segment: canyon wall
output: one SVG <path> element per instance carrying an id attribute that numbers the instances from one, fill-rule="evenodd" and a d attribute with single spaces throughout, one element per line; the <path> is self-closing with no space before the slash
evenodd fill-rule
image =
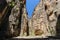
<path id="1" fill-rule="evenodd" d="M 55 36 L 60 33 L 57 33 L 57 29 L 58 31 L 60 27 L 57 25 L 60 24 L 56 22 L 58 22 L 58 18 L 60 14 L 60 7 L 59 3 L 60 5 L 60 0 L 40 0 L 40 1 L 37 6 L 36 6 L 32 16 L 31 18 L 28 18 L 28 14 L 26 10 L 26 1 L 24 0 L 6 0 L 7 2 L 7 9 L 5 9 L 9 11 L 6 11 L 3 13 L 8 15 L 4 15 L 3 18 L 0 18 L 0 23 L 1 21 L 0 25 L 1 31 L 4 30 L 2 31 L 4 32 L 0 32 L 2 34 L 3 33 L 4 35 L 2 36 L 5 36 L 10 37 L 8 36 L 13 37 L 17 37 L 20 36 L 18 37 L 26 36 L 24 37 L 30 36 L 34 36 L 32 37 L 39 36 L 40 38 L 44 38 L 48 36 Z M 9 8 L 11 9 L 8 9 Z M 1 13 L 0 12 L 0 14 L 1 14 Z M 1 20 L 2 19 L 4 20 Z M 59 22 L 60 22 L 60 21 L 59 20 Z M 3 25 L 4 25 L 4 26 L 3 27 Z"/>

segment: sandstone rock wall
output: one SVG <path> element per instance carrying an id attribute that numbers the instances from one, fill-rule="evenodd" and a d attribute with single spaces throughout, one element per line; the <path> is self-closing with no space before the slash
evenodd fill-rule
<path id="1" fill-rule="evenodd" d="M 38 36 L 36 35 L 43 37 L 50 35 L 52 34 L 49 33 L 48 24 L 47 15 L 45 11 L 44 2 L 43 0 L 41 0 L 41 1 L 37 6 L 35 9 L 34 13 L 33 14 L 32 19 L 33 23 L 34 31 L 35 36 Z"/>
<path id="2" fill-rule="evenodd" d="M 33 25 L 32 27 L 34 27 L 34 29 L 35 29 L 34 32 L 35 35 L 40 35 L 40 36 L 43 35 L 46 36 L 47 33 L 47 36 L 56 36 L 56 23 L 57 23 L 57 18 L 58 18 L 58 16 L 60 14 L 59 9 L 60 8 L 59 6 L 59 0 L 41 0 L 40 3 L 37 5 L 37 7 L 36 7 L 32 17 Z M 42 33 L 40 32 L 40 29 L 41 31 L 44 31 Z M 35 34 L 35 30 L 36 30 L 36 34 Z M 40 33 L 42 34 L 40 35 Z M 41 26 L 40 26 L 41 25 Z M 42 30 L 41 29 L 42 29 Z M 44 33 L 45 32 L 45 33 Z M 45 35 L 44 34 L 45 34 Z"/>

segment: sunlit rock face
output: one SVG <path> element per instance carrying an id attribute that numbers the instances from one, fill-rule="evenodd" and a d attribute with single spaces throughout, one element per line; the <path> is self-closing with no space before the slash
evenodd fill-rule
<path id="1" fill-rule="evenodd" d="M 29 32 L 29 36 L 34 36 L 34 31 L 32 26 L 33 22 L 32 24 L 32 19 L 30 17 L 28 20 Z"/>
<path id="2" fill-rule="evenodd" d="M 45 10 L 48 18 L 49 26 L 50 30 L 49 28 L 51 35 L 52 36 L 56 36 L 56 26 L 58 15 L 59 14 L 60 14 L 59 12 L 58 14 L 57 4 L 58 6 L 58 0 L 47 0 L 49 1 L 45 0 Z"/>
<path id="3" fill-rule="evenodd" d="M 34 27 L 34 33 L 35 35 L 39 35 L 42 36 L 43 34 L 43 37 L 50 36 L 56 36 L 56 26 L 58 15 L 60 14 L 59 9 L 60 8 L 59 5 L 59 0 L 41 0 L 41 1 L 37 6 L 35 9 L 35 10 L 32 17 L 33 25 L 32 27 Z M 35 31 L 36 31 L 36 32 L 35 33 Z M 46 34 L 47 34 L 47 35 L 46 36 Z"/>
<path id="4" fill-rule="evenodd" d="M 33 25 L 32 26 L 34 29 L 34 34 L 35 36 L 39 36 L 44 37 L 52 35 L 49 33 L 50 31 L 48 27 L 48 24 L 47 15 L 44 8 L 44 3 L 41 2 L 45 2 L 41 0 L 41 1 L 37 6 L 35 9 L 35 10 L 32 17 L 32 21 Z"/>
<path id="5" fill-rule="evenodd" d="M 56 4 L 56 0 L 51 1 L 53 0 L 50 1 L 50 0 L 49 1 L 45 0 L 45 9 L 48 19 L 49 24 L 47 25 L 49 25 L 49 29 L 51 34 L 51 36 L 55 36 L 56 34 L 56 27 L 57 17 L 56 17 L 54 12 Z"/>

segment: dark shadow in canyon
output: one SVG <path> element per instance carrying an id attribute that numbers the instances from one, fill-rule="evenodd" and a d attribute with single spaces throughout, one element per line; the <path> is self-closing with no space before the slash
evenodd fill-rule
<path id="1" fill-rule="evenodd" d="M 60 37 L 60 16 L 59 14 L 58 19 L 56 25 L 57 23 L 56 27 L 57 35 L 58 36 Z"/>

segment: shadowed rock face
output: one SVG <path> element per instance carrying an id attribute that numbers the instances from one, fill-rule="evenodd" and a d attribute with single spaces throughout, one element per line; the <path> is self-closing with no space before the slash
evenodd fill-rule
<path id="1" fill-rule="evenodd" d="M 56 27 L 57 34 L 55 35 L 60 36 L 60 30 L 59 32 L 60 28 L 60 15 L 59 15 L 57 20 Z"/>
<path id="2" fill-rule="evenodd" d="M 27 26 L 28 20 L 28 14 L 27 16 L 25 5 L 24 6 L 23 10 L 22 8 L 23 13 L 22 14 L 21 25 L 21 32 L 20 36 L 27 36 L 27 30 L 28 24 Z"/>
<path id="3" fill-rule="evenodd" d="M 2 16 L 3 13 L 2 13 L 7 4 L 8 3 L 4 0 L 0 0 L 0 21 Z"/>
<path id="4" fill-rule="evenodd" d="M 21 23 L 22 23 L 21 20 L 22 19 L 22 14 L 23 14 L 23 17 L 25 15 L 26 18 L 28 18 L 26 17 L 26 13 L 25 12 L 26 10 L 25 11 L 24 4 L 25 4 L 25 0 L 24 1 L 20 0 L 20 3 L 19 0 L 17 1 L 15 0 L 15 2 L 16 4 L 15 5 L 12 5 L 12 4 L 10 5 L 10 3 L 12 3 L 12 2 L 7 2 L 8 3 L 8 6 L 4 13 L 5 14 L 2 21 L 1 21 L 2 23 L 0 24 L 0 38 L 2 36 L 2 37 L 14 37 L 14 36 L 17 36 L 20 35 L 20 31 L 21 31 Z M 23 31 L 28 30 L 25 27 L 23 27 L 24 28 Z M 24 25 L 26 25 L 27 28 L 27 21 L 26 21 L 26 24 L 25 24 L 25 21 L 24 21 Z M 4 3 L 7 5 L 4 0 Z M 1 1 L 1 5 L 3 0 Z M 23 20 L 25 20 L 24 18 Z M 24 29 L 26 29 L 24 30 Z M 13 3 L 14 4 L 14 3 Z M 5 6 L 5 5 L 4 6 Z M 3 6 L 2 7 L 3 7 Z M 12 7 L 13 6 L 13 7 Z M 27 20 L 27 19 L 26 19 Z M 26 32 L 27 33 L 27 32 Z M 22 34 L 23 34 L 23 33 Z M 3 35 L 4 34 L 4 35 Z"/>
<path id="5" fill-rule="evenodd" d="M 12 8 L 11 13 L 9 17 L 9 27 L 8 32 L 12 33 L 11 34 L 11 36 L 15 37 L 13 36 L 19 36 L 20 34 L 20 36 L 24 35 L 22 36 L 26 35 L 27 37 L 27 23 L 28 19 L 27 21 L 27 15 L 25 5 L 25 1 L 20 0 L 19 2 L 19 0 L 15 0 L 16 3 L 14 7 Z"/>
<path id="6" fill-rule="evenodd" d="M 7 4 L 8 3 L 4 0 L 0 0 L 0 12 L 2 12 L 5 7 Z"/>

